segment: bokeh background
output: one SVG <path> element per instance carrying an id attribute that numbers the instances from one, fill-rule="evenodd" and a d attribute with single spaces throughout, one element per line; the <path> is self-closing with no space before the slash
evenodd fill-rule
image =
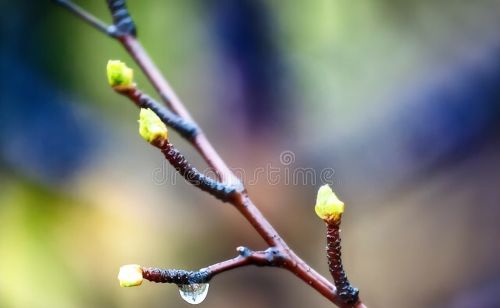
<path id="1" fill-rule="evenodd" d="M 500 1 L 460 1 L 456 0 L 356 1 L 328 0 L 299 1 L 229 0 L 148 1 L 130 0 L 128 5 L 138 26 L 140 39 L 227 162 L 249 175 L 268 164 L 285 170 L 279 155 L 285 151 L 293 152 L 295 161 L 286 168 L 335 169 L 329 180 L 347 205 L 342 232 L 344 260 L 350 278 L 369 307 L 500 307 L 500 289 Z M 197 269 L 235 255 L 235 247 L 245 245 L 259 250 L 265 245 L 235 210 L 183 182 L 159 181 L 157 176 L 170 174 L 159 153 L 137 135 L 137 109 L 107 86 L 104 67 L 108 59 L 121 59 L 136 68 L 121 46 L 48 1 L 0 1 L 1 44 L 0 175 L 0 307 L 186 307 L 175 286 L 146 283 L 140 288 L 120 289 L 115 276 L 120 265 L 131 263 L 169 268 Z M 324 251 L 325 229 L 312 210 L 320 180 L 270 183 L 264 177 L 247 188 L 257 204 L 297 253 L 328 277 Z M 328 302 L 289 273 L 275 269 L 244 268 L 218 277 L 211 283 L 209 294 L 202 307 L 331 307 Z M 104 1 L 81 1 L 77 2 L 106 21 L 110 20 Z M 206 167 L 195 152 L 174 133 L 171 140 L 201 169 Z M 150 94 L 157 97 L 137 68 L 137 83 Z"/>

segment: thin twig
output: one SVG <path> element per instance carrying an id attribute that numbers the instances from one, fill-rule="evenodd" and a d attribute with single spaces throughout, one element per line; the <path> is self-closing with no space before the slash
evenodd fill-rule
<path id="1" fill-rule="evenodd" d="M 335 222 L 327 223 L 327 255 L 329 270 L 334 280 L 337 290 L 338 296 L 347 304 L 355 304 L 359 299 L 359 290 L 351 285 L 343 268 L 341 256 L 340 220 Z"/>
<path id="2" fill-rule="evenodd" d="M 184 119 L 170 111 L 169 109 L 157 102 L 149 96 L 145 94 L 135 86 L 131 88 L 122 89 L 120 88 L 115 88 L 115 91 L 129 98 L 138 108 L 148 108 L 154 111 L 164 123 L 175 130 L 187 140 L 193 140 L 199 133 L 199 128 L 193 123 Z"/>
<path id="3" fill-rule="evenodd" d="M 143 278 L 149 281 L 157 283 L 171 283 L 179 285 L 191 284 L 195 283 L 198 284 L 203 283 L 207 283 L 210 279 L 209 273 L 205 270 L 195 271 L 191 271 L 172 269 L 163 269 L 151 267 L 143 267 L 142 272 Z"/>

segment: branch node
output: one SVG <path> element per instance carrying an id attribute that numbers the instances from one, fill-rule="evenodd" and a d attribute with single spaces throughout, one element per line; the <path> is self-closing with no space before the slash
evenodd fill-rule
<path id="1" fill-rule="evenodd" d="M 275 266 L 282 267 L 285 263 L 287 259 L 283 253 L 279 248 L 275 247 L 270 247 L 264 251 L 267 261 L 273 266 Z"/>
<path id="2" fill-rule="evenodd" d="M 236 249 L 238 253 L 241 257 L 250 257 L 252 255 L 253 251 L 248 248 L 243 246 L 240 246 Z"/>

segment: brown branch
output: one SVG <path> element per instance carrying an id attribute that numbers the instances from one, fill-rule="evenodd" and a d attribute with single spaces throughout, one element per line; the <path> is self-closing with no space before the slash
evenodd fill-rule
<path id="1" fill-rule="evenodd" d="M 339 307 L 352 307 L 353 305 L 347 304 L 339 297 L 335 286 L 312 268 L 292 251 L 270 223 L 252 202 L 245 190 L 237 190 L 229 200 L 250 223 L 258 233 L 274 251 L 280 255 L 283 260 L 280 266 L 291 272 Z M 134 59 L 159 94 L 161 98 L 172 111 L 188 122 L 196 123 L 169 84 L 140 43 L 132 33 L 115 32 L 111 34 L 106 31 L 108 35 L 117 38 Z M 229 183 L 233 186 L 240 186 L 239 180 L 221 158 L 206 137 L 201 130 L 192 140 L 192 144 L 216 174 L 223 183 Z M 213 270 L 220 272 L 246 265 L 247 261 L 241 260 L 241 256 L 235 259 L 223 262 Z M 81 18 L 95 27 L 95 23 L 91 23 L 86 12 L 76 10 L 67 5 L 63 5 Z M 359 301 L 353 307 L 366 307 Z M 67 3 L 70 1 L 58 1 Z M 102 31 L 100 27 L 96 28 Z"/>

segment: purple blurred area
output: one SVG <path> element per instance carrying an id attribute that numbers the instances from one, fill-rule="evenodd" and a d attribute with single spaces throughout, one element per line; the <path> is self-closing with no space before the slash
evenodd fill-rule
<path id="1" fill-rule="evenodd" d="M 126 1 L 138 26 L 138 36 L 227 163 L 242 177 L 252 198 L 298 254 L 327 277 L 324 227 L 312 211 L 318 186 L 330 182 L 347 206 L 342 225 L 343 255 L 347 272 L 368 307 L 500 307 L 500 50 L 500 3 L 496 1 L 384 1 L 369 3 L 317 0 L 304 3 L 255 0 L 157 1 Z M 115 278 L 120 265 L 131 263 L 168 268 L 197 269 L 233 256 L 238 245 L 262 249 L 265 245 L 234 209 L 197 190 L 178 178 L 158 153 L 137 135 L 137 108 L 108 88 L 105 73 L 107 59 L 122 59 L 135 69 L 137 84 L 151 96 L 157 95 L 123 48 L 52 3 L 22 0 L 1 3 L 0 94 L 0 307 L 186 307 L 175 286 L 146 283 L 139 288 L 121 289 Z M 331 307 L 329 303 L 289 273 L 275 269 L 247 268 L 221 275 L 213 281 L 203 307 Z M 207 167 L 191 147 L 173 132 L 171 140 L 201 171 Z M 77 2 L 107 22 L 110 18 L 104 1 L 81 1 Z"/>

